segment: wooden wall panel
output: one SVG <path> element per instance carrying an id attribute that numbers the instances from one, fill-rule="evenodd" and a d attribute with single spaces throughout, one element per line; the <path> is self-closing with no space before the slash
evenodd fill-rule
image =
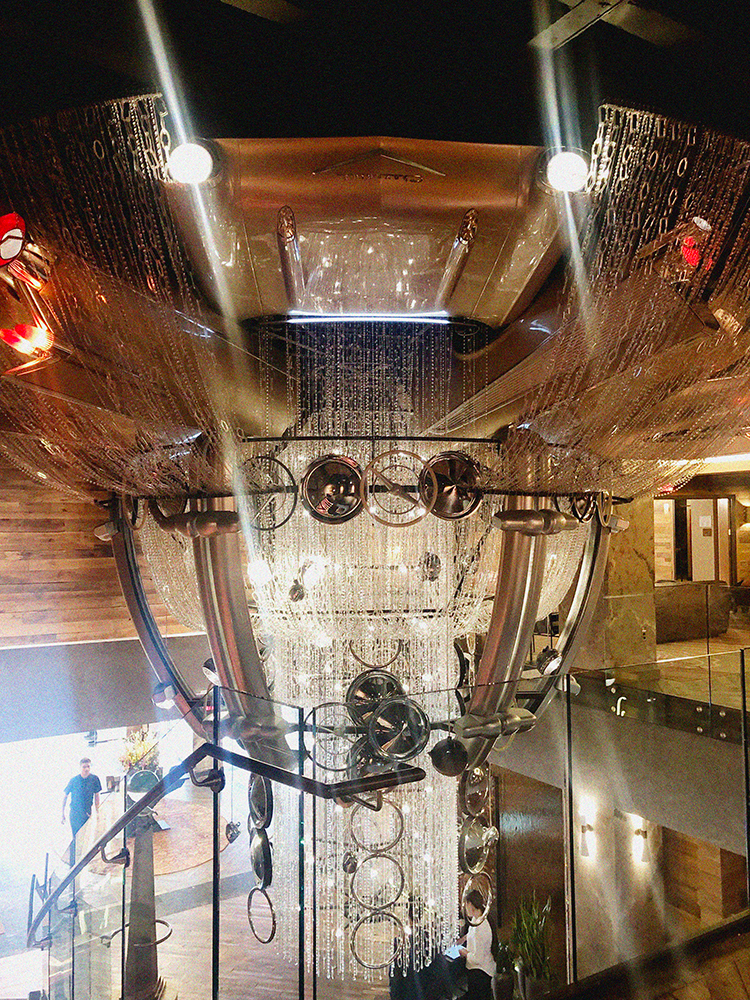
<path id="1" fill-rule="evenodd" d="M 554 974 L 559 982 L 565 982 L 567 977 L 566 959 L 565 877 L 562 793 L 560 789 L 526 777 L 502 767 L 493 766 L 492 771 L 495 784 L 495 801 L 494 822 L 499 832 L 496 854 L 496 881 L 500 937 L 508 940 L 515 910 L 522 900 L 530 898 L 533 892 L 542 905 L 548 896 L 552 901 L 549 923 L 551 960 Z"/>
<path id="2" fill-rule="evenodd" d="M 662 833 L 662 865 L 666 900 L 680 915 L 685 914 L 693 920 L 682 921 L 687 925 L 694 925 L 696 929 L 709 927 L 747 907 L 745 875 L 745 859 L 732 852 L 664 827 Z"/>
<path id="3" fill-rule="evenodd" d="M 4 461 L 0 461 L 0 647 L 93 641 L 134 637 L 135 633 L 117 578 L 110 544 L 96 539 L 93 528 L 107 520 L 106 513 L 94 504 L 73 499 L 34 480 Z M 169 615 L 158 597 L 150 575 L 144 570 L 144 582 L 153 611 L 164 634 L 182 634 L 189 631 Z"/>

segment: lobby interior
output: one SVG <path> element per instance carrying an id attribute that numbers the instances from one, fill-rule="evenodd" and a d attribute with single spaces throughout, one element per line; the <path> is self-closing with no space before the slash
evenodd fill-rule
<path id="1" fill-rule="evenodd" d="M 628 527 L 612 533 L 585 641 L 530 731 L 503 731 L 488 759 L 488 791 L 480 821 L 496 830 L 480 866 L 491 889 L 492 916 L 504 941 L 528 897 L 552 901 L 548 925 L 551 981 L 559 992 L 665 948 L 672 978 L 655 986 L 640 967 L 630 967 L 631 995 L 687 1000 L 750 998 L 750 938 L 740 937 L 731 952 L 691 959 L 690 943 L 713 928 L 748 916 L 745 647 L 750 647 L 750 434 L 741 391 L 726 392 L 720 378 L 743 372 L 738 338 L 727 370 L 712 371 L 713 409 L 675 410 L 675 427 L 698 427 L 682 460 L 666 423 L 647 458 L 666 470 L 689 464 L 691 477 L 656 475 L 612 508 Z M 733 4 L 722 10 L 684 1 L 418 4 L 268 0 L 162 2 L 154 8 L 165 50 L 155 47 L 147 3 L 124 3 L 103 17 L 93 2 L 66 9 L 6 0 L 0 18 L 8 40 L 0 105 L 0 213 L 18 211 L 16 171 L 24 124 L 45 117 L 64 123 L 66 111 L 157 91 L 189 118 L 189 135 L 221 140 L 225 156 L 233 156 L 231 139 L 257 141 L 256 160 L 275 212 L 286 201 L 273 182 L 295 140 L 404 136 L 398 156 L 379 138 L 351 177 L 376 169 L 405 175 L 425 162 L 425 148 L 407 156 L 408 141 L 592 150 L 605 104 L 692 124 L 706 134 L 750 140 L 750 77 L 747 27 Z M 85 755 L 105 787 L 100 810 L 80 835 L 79 859 L 127 809 L 122 753 L 141 733 L 158 746 L 157 774 L 168 775 L 203 739 L 159 688 L 105 529 L 115 516 L 101 480 L 66 478 L 50 449 L 38 472 L 18 445 L 20 389 L 1 379 L 0 411 L 8 443 L 0 460 L 0 683 L 6 708 L 0 722 L 0 1000 L 46 991 L 57 1000 L 121 997 L 127 935 L 119 930 L 130 897 L 132 872 L 99 860 L 88 866 L 76 884 L 98 924 L 86 926 L 82 910 L 54 918 L 74 925 L 65 947 L 27 948 L 30 879 L 47 870 L 65 878 L 69 827 L 59 824 L 61 791 Z M 340 957 L 330 917 L 341 899 L 320 888 L 330 875 L 321 841 L 311 863 L 300 854 L 297 882 L 314 890 L 300 903 L 305 933 L 280 932 L 267 946 L 249 931 L 248 895 L 259 876 L 248 838 L 248 773 L 228 765 L 216 815 L 211 791 L 186 781 L 154 807 L 167 829 L 153 830 L 156 916 L 169 931 L 157 950 L 160 988 L 187 1000 L 206 997 L 394 997 L 393 968 L 366 969 Z M 213 685 L 211 636 L 191 623 L 144 534 L 138 544 L 138 574 L 163 645 L 207 707 Z M 541 684 L 534 664 L 563 635 L 574 597 L 572 581 L 534 629 L 518 689 Z M 299 832 L 289 811 L 271 829 L 275 866 Z M 733 226 L 740 233 L 750 202 L 749 174 L 737 166 Z M 484 624 L 461 638 L 471 677 L 483 658 Z M 568 246 L 549 272 L 559 288 L 578 266 Z M 330 818 L 315 802 L 300 839 L 315 838 Z M 282 919 L 293 879 L 267 889 Z M 470 376 L 491 383 L 496 355 L 484 353 Z M 277 682 L 275 698 L 292 702 L 301 689 Z M 2 327 L 17 308 L 1 286 Z M 19 359 L 7 342 L 0 346 L 5 371 Z M 188 370 L 173 367 L 162 384 L 172 388 Z M 592 398 L 616 430 L 616 409 Z M 206 708 L 201 732 L 212 741 L 212 715 Z M 715 350 L 728 350 L 724 328 L 716 331 Z M 259 606 L 252 578 L 246 582 L 254 614 Z M 32 914 L 44 903 L 44 893 L 32 889 Z M 143 386 L 153 414 L 158 390 Z M 167 93 L 165 59 L 178 95 Z M 255 915 L 261 939 L 271 923 Z M 566 200 L 561 217 L 580 219 Z M 371 948 L 388 951 L 382 932 Z M 251 405 L 271 407 L 258 391 Z"/>

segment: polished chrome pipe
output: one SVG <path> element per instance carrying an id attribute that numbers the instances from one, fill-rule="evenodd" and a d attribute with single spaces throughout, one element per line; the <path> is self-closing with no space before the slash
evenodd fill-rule
<path id="1" fill-rule="evenodd" d="M 589 534 L 585 546 L 573 599 L 558 641 L 558 650 L 560 657 L 559 667 L 554 674 L 544 679 L 544 683 L 537 695 L 528 706 L 538 718 L 545 711 L 557 690 L 557 685 L 562 677 L 569 672 L 579 650 L 588 637 L 591 624 L 603 584 L 612 533 L 627 527 L 627 522 L 613 518 L 609 526 L 603 527 L 598 518 L 594 518 L 589 524 Z"/>
<path id="2" fill-rule="evenodd" d="M 192 690 L 172 658 L 163 639 L 144 590 L 133 533 L 121 499 L 111 503 L 112 519 L 100 528 L 96 536 L 111 541 L 115 566 L 126 603 L 144 652 L 161 685 L 173 687 L 175 704 L 188 723 L 198 735 L 205 737 L 203 707 L 198 694 Z"/>
<path id="3" fill-rule="evenodd" d="M 546 536 L 538 531 L 537 498 L 526 496 L 508 497 L 503 514 L 509 518 L 501 552 L 491 621 L 476 676 L 476 681 L 467 709 L 472 724 L 483 718 L 489 723 L 502 718 L 512 703 L 526 658 L 536 622 L 545 566 Z M 468 767 L 477 766 L 485 760 L 494 742 L 494 736 L 479 736 L 464 740 L 469 754 Z M 517 525 L 511 526 L 510 519 L 515 519 Z M 531 514 L 530 519 L 523 516 L 525 512 Z"/>
<path id="4" fill-rule="evenodd" d="M 50 279 L 55 260 L 50 253 L 34 243 L 26 242 L 20 254 L 5 267 L 0 269 L 0 279 L 10 286 L 18 290 L 18 285 L 14 282 L 19 282 L 35 291 L 43 289 Z"/>
<path id="5" fill-rule="evenodd" d="M 506 510 L 493 515 L 492 524 L 504 531 L 513 532 L 520 532 L 527 535 L 545 535 L 556 534 L 564 530 L 574 530 L 579 526 L 579 522 L 572 516 L 552 509 L 528 510 Z"/>
<path id="6" fill-rule="evenodd" d="M 239 515 L 236 511 L 222 510 L 197 512 L 191 511 L 167 516 L 162 513 L 155 500 L 150 500 L 149 505 L 149 512 L 159 527 L 163 530 L 169 532 L 175 532 L 189 538 L 210 537 L 223 534 L 239 532 L 241 528 Z"/>
<path id="7" fill-rule="evenodd" d="M 477 212 L 473 208 L 465 213 L 457 235 L 448 256 L 436 296 L 435 305 L 436 309 L 444 309 L 450 300 L 459 281 L 474 243 L 477 231 Z"/>
<path id="8" fill-rule="evenodd" d="M 232 532 L 193 538 L 193 547 L 199 592 L 210 646 L 215 667 L 223 687 L 229 689 L 223 693 L 230 715 L 234 721 L 258 714 L 260 706 L 251 699 L 269 699 L 270 695 L 263 664 L 258 651 L 249 614 L 242 569 L 244 564 L 239 543 L 239 534 Z M 217 514 L 231 509 L 233 498 L 207 498 L 196 501 L 200 512 Z M 232 692 L 242 692 L 253 698 L 242 698 L 241 694 Z"/>
<path id="9" fill-rule="evenodd" d="M 277 222 L 277 241 L 282 271 L 288 300 L 290 308 L 299 308 L 303 303 L 305 291 L 305 280 L 294 213 L 289 206 L 284 206 L 279 210 Z"/>

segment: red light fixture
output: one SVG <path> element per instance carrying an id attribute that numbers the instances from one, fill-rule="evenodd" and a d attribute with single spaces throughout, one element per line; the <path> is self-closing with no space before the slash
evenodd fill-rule
<path id="1" fill-rule="evenodd" d="M 6 266 L 16 259 L 22 251 L 26 237 L 26 226 L 24 220 L 15 212 L 0 216 L 0 268 Z"/>
<path id="2" fill-rule="evenodd" d="M 684 260 L 689 266 L 695 268 L 700 264 L 702 255 L 699 247 L 694 237 L 688 236 L 682 241 L 681 248 L 681 252 Z"/>
<path id="3" fill-rule="evenodd" d="M 43 355 L 48 353 L 53 345 L 53 337 L 50 331 L 43 327 L 26 324 L 17 324 L 13 329 L 0 329 L 0 340 L 12 347 L 20 353 L 28 355 Z"/>

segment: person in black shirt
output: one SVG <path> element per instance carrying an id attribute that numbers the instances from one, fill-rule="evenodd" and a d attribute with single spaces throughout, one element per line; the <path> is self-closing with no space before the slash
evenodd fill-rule
<path id="1" fill-rule="evenodd" d="M 62 809 L 62 824 L 66 821 L 65 813 L 68 796 L 70 795 L 70 805 L 69 818 L 74 840 L 77 833 L 90 817 L 93 803 L 99 810 L 101 785 L 99 777 L 91 773 L 91 762 L 89 758 L 83 758 L 80 762 L 80 774 L 72 777 L 65 788 Z"/>

